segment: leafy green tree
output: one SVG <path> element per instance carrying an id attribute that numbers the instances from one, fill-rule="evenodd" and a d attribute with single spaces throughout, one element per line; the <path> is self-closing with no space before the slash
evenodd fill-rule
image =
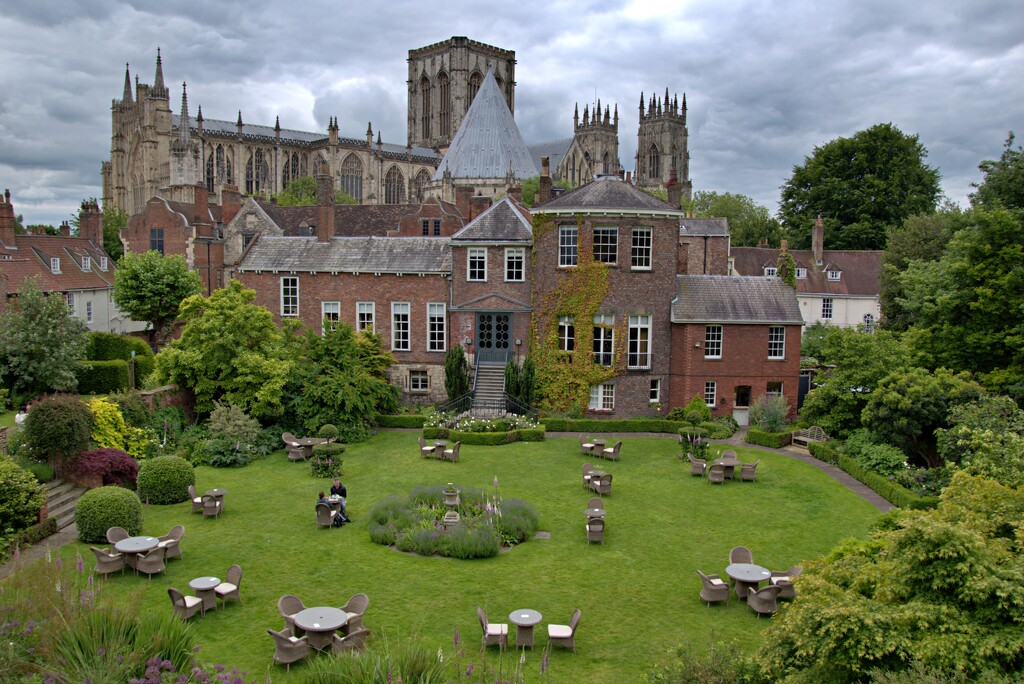
<path id="1" fill-rule="evenodd" d="M 830 436 L 842 438 L 862 426 L 861 415 L 876 387 L 892 370 L 910 367 L 910 354 L 898 338 L 885 331 L 877 331 L 873 334 L 849 328 L 829 327 L 826 331 L 819 360 L 824 364 L 835 367 L 817 376 L 818 385 L 809 392 L 801 409 L 801 416 L 806 420 L 823 428 Z"/>
<path id="2" fill-rule="evenodd" d="M 926 359 L 926 365 L 974 372 L 987 389 L 1010 394 L 1020 401 L 1024 396 L 1024 245 L 1024 222 L 1016 220 L 1010 212 L 1001 210 L 972 210 L 963 216 L 966 227 L 958 231 L 948 244 L 942 257 L 936 262 L 912 261 L 899 279 L 906 296 L 898 301 L 915 321 L 907 336 L 908 343 Z"/>
<path id="3" fill-rule="evenodd" d="M 893 123 L 875 125 L 848 138 L 840 137 L 816 148 L 811 156 L 805 158 L 804 164 L 794 167 L 793 174 L 782 187 L 779 214 L 792 239 L 794 248 L 808 249 L 811 243 L 811 228 L 817 216 L 822 216 L 825 224 L 826 244 L 835 249 L 884 249 L 887 227 L 901 224 L 909 216 L 934 210 L 940 194 L 939 171 L 925 163 L 927 152 L 917 136 L 904 134 Z"/>
<path id="4" fill-rule="evenodd" d="M 1024 413 L 1010 397 L 989 395 L 972 402 L 952 407 L 949 417 L 950 428 L 938 430 L 936 434 L 940 455 L 946 463 L 958 467 L 968 473 L 996 480 L 1005 486 L 1016 487 L 1024 486 Z"/>
<path id="5" fill-rule="evenodd" d="M 1004 148 L 999 160 L 984 160 L 978 166 L 985 176 L 980 184 L 971 184 L 977 189 L 970 197 L 972 206 L 979 208 L 1004 208 L 1008 210 L 1019 211 L 1024 210 L 1024 150 L 1021 146 L 1013 147 L 1015 137 L 1011 130 L 1004 144 Z"/>
<path id="6" fill-rule="evenodd" d="M 773 620 L 757 656 L 763 680 L 802 682 L 859 682 L 870 669 L 898 672 L 919 661 L 948 674 L 1015 673 L 1024 666 L 1024 642 L 1019 625 L 1024 624 L 1024 490 L 1007 488 L 993 481 L 957 473 L 943 493 L 938 509 L 927 511 L 903 511 L 892 514 L 870 540 L 845 542 L 824 559 L 805 563 L 805 572 L 796 582 L 799 598 Z"/>
<path id="7" fill-rule="evenodd" d="M 162 255 L 154 250 L 142 254 L 132 253 L 125 254 L 118 264 L 117 276 L 113 292 L 113 300 L 120 310 L 136 320 L 149 323 L 150 343 L 154 344 L 165 335 L 170 325 L 178 318 L 179 309 L 184 299 L 202 292 L 202 283 L 199 275 L 189 269 L 184 257 L 180 255 Z"/>
<path id="8" fill-rule="evenodd" d="M 830 328 L 827 323 L 820 320 L 806 327 L 805 327 L 801 335 L 801 356 L 820 361 L 824 348 L 824 341 L 826 333 Z"/>
<path id="9" fill-rule="evenodd" d="M 103 246 L 108 255 L 115 261 L 119 261 L 124 253 L 120 237 L 120 231 L 126 226 L 129 216 L 126 212 L 114 205 L 104 207 L 102 212 Z"/>
<path id="10" fill-rule="evenodd" d="M 293 372 L 294 362 L 283 331 L 274 324 L 272 313 L 255 303 L 255 291 L 245 288 L 233 278 L 226 287 L 215 291 L 208 298 L 196 293 L 182 302 L 180 312 L 185 325 L 180 338 L 169 343 L 156 357 L 156 374 L 161 381 L 174 383 L 193 392 L 196 399 L 196 409 L 201 412 L 212 411 L 217 400 L 225 400 L 237 405 L 254 417 L 276 416 L 282 412 L 284 387 Z"/>
<path id="11" fill-rule="evenodd" d="M 289 387 L 290 400 L 298 418 L 310 434 L 326 424 L 357 425 L 372 425 L 378 415 L 394 412 L 397 408 L 398 389 L 389 383 L 386 370 L 393 364 L 393 357 L 384 347 L 381 338 L 368 330 L 357 332 L 349 324 L 339 323 L 321 335 L 308 330 L 303 339 L 303 348 Z"/>
<path id="12" fill-rule="evenodd" d="M 731 244 L 735 246 L 756 246 L 763 240 L 778 246 L 784 236 L 779 221 L 771 215 L 766 207 L 756 204 L 753 199 L 741 194 L 723 193 L 712 191 L 697 191 L 693 198 L 693 211 L 697 217 L 726 218 L 729 223 Z"/>
<path id="13" fill-rule="evenodd" d="M 74 391 L 77 387 L 76 362 L 82 359 L 87 345 L 87 326 L 74 316 L 62 297 L 41 292 L 37 279 L 30 279 L 24 284 L 16 298 L 10 300 L 6 309 L 0 313 L 0 377 L 13 394 L 32 396 L 51 391 Z"/>
<path id="14" fill-rule="evenodd" d="M 93 418 L 87 406 L 77 395 L 63 394 L 47 397 L 32 404 L 25 421 L 25 436 L 28 452 L 35 461 L 48 462 L 59 470 L 89 447 Z"/>
<path id="15" fill-rule="evenodd" d="M 279 206 L 311 206 L 317 204 L 317 185 L 314 177 L 306 175 L 290 181 L 285 189 L 275 195 L 274 198 Z M 334 193 L 334 204 L 358 204 L 354 198 L 342 189 L 336 189 Z"/>
<path id="16" fill-rule="evenodd" d="M 905 331 L 912 325 L 914 318 L 899 301 L 907 296 L 900 279 L 912 261 L 933 262 L 940 258 L 953 235 L 962 226 L 963 212 L 955 205 L 947 204 L 938 211 L 928 214 L 920 214 L 909 217 L 899 226 L 890 227 L 887 236 L 886 248 L 882 258 L 880 278 L 880 298 L 882 313 L 882 327 L 896 331 Z"/>
<path id="17" fill-rule="evenodd" d="M 941 465 L 935 431 L 949 426 L 947 419 L 951 407 L 977 400 L 983 393 L 982 388 L 965 372 L 956 374 L 942 367 L 933 373 L 923 368 L 909 368 L 894 371 L 882 380 L 871 394 L 868 402 L 862 413 L 862 424 L 888 443 L 900 448 L 920 465 L 935 467 Z"/>
<path id="18" fill-rule="evenodd" d="M 469 393 L 470 385 L 469 368 L 464 351 L 460 344 L 453 344 L 447 353 L 445 363 L 445 387 L 449 402 Z"/>

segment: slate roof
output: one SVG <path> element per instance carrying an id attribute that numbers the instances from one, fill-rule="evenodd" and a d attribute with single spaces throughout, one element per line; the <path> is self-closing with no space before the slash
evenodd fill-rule
<path id="1" fill-rule="evenodd" d="M 19 290 L 24 280 L 37 276 L 43 292 L 60 292 L 108 289 L 112 287 L 115 279 L 115 262 L 108 258 L 106 272 L 100 269 L 100 257 L 107 257 L 106 253 L 88 239 L 75 237 L 55 236 L 19 235 L 15 237 L 16 250 L 7 250 L 6 253 L 12 255 L 12 259 L 0 259 L 0 270 L 8 276 L 7 288 L 11 291 Z M 52 257 L 60 258 L 60 273 L 53 273 L 50 269 L 50 261 Z M 86 255 L 92 260 L 89 272 L 82 269 L 82 259 Z"/>
<path id="2" fill-rule="evenodd" d="M 677 292 L 672 301 L 671 322 L 677 323 L 802 324 L 803 320 L 794 291 L 777 278 L 734 276 L 702 276 L 678 275 L 677 280 Z"/>
<path id="3" fill-rule="evenodd" d="M 680 236 L 688 235 L 703 236 L 714 236 L 729 235 L 728 219 L 724 218 L 684 218 L 680 220 L 680 227 L 679 232 Z"/>
<path id="4" fill-rule="evenodd" d="M 453 243 L 460 242 L 486 243 L 495 244 L 517 243 L 532 244 L 532 224 L 525 211 L 506 197 L 482 213 L 450 238 Z"/>
<path id="5" fill-rule="evenodd" d="M 421 204 L 411 204 L 385 205 L 334 205 L 335 219 L 334 235 L 346 237 L 369 236 L 387 236 L 389 231 L 398 230 L 401 218 L 420 212 Z M 319 210 L 317 206 L 302 206 L 286 207 L 263 201 L 256 200 L 260 207 L 287 236 L 311 235 L 310 229 L 319 223 Z M 455 205 L 442 201 L 441 206 L 448 215 L 462 216 Z M 303 230 L 302 223 L 309 227 Z"/>
<path id="6" fill-rule="evenodd" d="M 796 280 L 798 294 L 861 297 L 876 297 L 880 295 L 880 278 L 882 251 L 872 250 L 823 250 L 821 267 L 817 266 L 812 250 L 789 250 L 798 268 L 807 268 L 807 277 Z M 764 266 L 775 267 L 779 253 L 779 249 L 752 247 L 732 247 L 731 252 L 734 262 L 734 270 L 741 275 L 757 276 L 763 275 Z M 827 277 L 827 270 L 839 270 L 840 277 L 839 281 L 830 281 Z"/>
<path id="7" fill-rule="evenodd" d="M 602 176 L 591 182 L 533 209 L 533 213 L 552 214 L 597 213 L 621 213 L 655 215 L 670 217 L 684 217 L 684 212 L 616 177 Z"/>
<path id="8" fill-rule="evenodd" d="M 530 145 L 527 147 L 537 169 L 542 168 L 542 157 L 547 156 L 549 160 L 550 169 L 553 174 L 558 168 L 568 151 L 573 139 L 571 137 L 558 140 Z"/>
<path id="9" fill-rule="evenodd" d="M 264 271 L 338 273 L 449 273 L 451 268 L 449 240 L 441 238 L 393 237 L 335 237 L 324 243 L 318 242 L 316 237 L 258 236 L 250 245 L 238 267 L 240 272 Z"/>
<path id="10" fill-rule="evenodd" d="M 538 169 L 534 162 L 492 73 L 489 69 L 482 83 L 447 151 L 437 167 L 433 180 L 443 180 L 446 170 L 455 178 L 505 178 L 510 168 L 515 178 L 524 179 L 539 175 Z"/>

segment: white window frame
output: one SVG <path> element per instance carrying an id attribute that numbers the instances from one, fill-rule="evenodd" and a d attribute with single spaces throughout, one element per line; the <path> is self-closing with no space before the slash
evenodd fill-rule
<path id="1" fill-rule="evenodd" d="M 803 267 L 797 267 L 795 270 L 795 279 L 807 279 L 807 269 Z"/>
<path id="2" fill-rule="evenodd" d="M 60 257 L 50 257 L 50 269 L 53 274 L 61 274 L 60 261 Z"/>
<path id="3" fill-rule="evenodd" d="M 392 351 L 411 351 L 411 343 L 410 306 L 409 302 L 392 302 L 391 307 L 392 320 L 391 333 L 391 347 Z"/>
<path id="4" fill-rule="evenodd" d="M 467 249 L 467 282 L 487 282 L 487 248 L 483 247 L 472 247 Z"/>
<path id="5" fill-rule="evenodd" d="M 322 301 L 321 306 L 321 322 L 323 335 L 330 330 L 334 330 L 341 317 L 341 306 L 340 301 L 335 300 L 333 301 Z M 323 323 L 328 320 L 332 321 L 330 325 Z"/>
<path id="6" fill-rule="evenodd" d="M 618 232 L 618 227 L 612 226 L 598 226 L 593 229 L 594 238 L 593 241 L 593 257 L 595 261 L 615 266 L 618 262 L 618 249 L 619 245 Z"/>
<path id="7" fill-rule="evenodd" d="M 408 375 L 409 391 L 412 393 L 425 393 L 429 391 L 429 375 L 428 371 L 421 369 L 410 369 Z M 423 386 L 418 386 L 413 380 L 414 377 L 423 379 Z"/>
<path id="8" fill-rule="evenodd" d="M 615 384 L 607 383 L 590 386 L 590 398 L 588 404 L 588 409 L 596 411 L 613 411 L 615 399 Z"/>
<path id="9" fill-rule="evenodd" d="M 627 369 L 650 369 L 652 353 L 651 348 L 651 315 L 631 315 L 628 319 L 627 358 Z"/>
<path id="10" fill-rule="evenodd" d="M 505 248 L 505 282 L 525 282 L 525 248 Z"/>
<path id="11" fill-rule="evenodd" d="M 824 320 L 832 320 L 834 315 L 834 303 L 833 298 L 822 298 L 821 319 Z"/>
<path id="12" fill-rule="evenodd" d="M 87 272 L 91 272 L 91 257 L 85 254 L 82 258 L 82 270 Z"/>
<path id="13" fill-rule="evenodd" d="M 574 225 L 560 225 L 558 231 L 558 263 L 559 267 L 574 267 L 578 265 L 578 228 Z"/>
<path id="14" fill-rule="evenodd" d="M 66 301 L 72 313 L 76 313 L 76 298 L 75 293 L 69 291 L 66 295 Z"/>
<path id="15" fill-rule="evenodd" d="M 575 349 L 575 324 L 574 317 L 570 316 L 560 316 L 558 319 L 558 349 L 563 352 L 572 353 Z"/>
<path id="16" fill-rule="evenodd" d="M 717 381 L 706 381 L 704 391 L 704 400 L 706 405 L 710 408 L 716 407 L 717 395 Z"/>
<path id="17" fill-rule="evenodd" d="M 652 258 L 653 236 L 651 227 L 633 227 L 631 231 L 631 270 L 648 271 L 652 270 Z"/>
<path id="18" fill-rule="evenodd" d="M 93 323 L 93 305 L 92 301 L 85 301 L 85 319 L 87 323 Z"/>
<path id="19" fill-rule="evenodd" d="M 837 270 L 829 270 L 826 272 L 828 281 L 840 281 L 841 277 L 841 272 Z"/>
<path id="20" fill-rule="evenodd" d="M 775 277 L 777 274 L 777 267 L 764 267 L 763 272 L 765 277 Z"/>
<path id="21" fill-rule="evenodd" d="M 282 276 L 280 279 L 280 314 L 282 318 L 289 317 L 298 317 L 300 300 L 299 280 L 298 276 Z M 290 292 L 293 288 L 294 292 Z"/>
<path id="22" fill-rule="evenodd" d="M 360 301 L 356 303 L 356 322 L 355 329 L 359 331 L 369 328 L 372 332 L 375 328 L 375 302 Z"/>
<path id="23" fill-rule="evenodd" d="M 427 302 L 427 351 L 436 352 L 446 352 L 446 304 L 434 302 L 433 303 Z"/>
<path id="24" fill-rule="evenodd" d="M 594 362 L 598 365 L 607 367 L 614 365 L 614 315 L 596 314 L 593 318 L 593 348 Z"/>
<path id="25" fill-rule="evenodd" d="M 765 396 L 767 397 L 784 396 L 784 383 L 780 381 L 771 381 L 766 383 L 766 391 Z M 771 387 L 773 384 L 778 385 L 778 390 L 772 390 Z"/>
<path id="26" fill-rule="evenodd" d="M 653 404 L 660 402 L 661 388 L 661 378 L 651 378 L 650 382 L 649 403 Z"/>
<path id="27" fill-rule="evenodd" d="M 768 331 L 768 359 L 785 359 L 785 351 L 786 331 L 785 326 L 769 326 Z"/>
<path id="28" fill-rule="evenodd" d="M 722 325 L 705 325 L 704 357 L 707 359 L 720 359 L 722 356 L 724 333 Z"/>

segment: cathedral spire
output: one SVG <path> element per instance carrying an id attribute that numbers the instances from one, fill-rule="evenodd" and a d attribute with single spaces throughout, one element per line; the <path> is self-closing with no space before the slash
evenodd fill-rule
<path id="1" fill-rule="evenodd" d="M 126 63 L 125 79 L 122 100 L 123 103 L 133 103 L 132 91 L 132 87 L 129 68 L 129 64 Z"/>
<path id="2" fill-rule="evenodd" d="M 190 124 L 188 112 L 187 97 L 187 85 L 183 81 L 182 88 L 182 95 L 181 110 L 179 128 L 179 140 L 184 143 L 188 143 L 190 136 Z"/>
<path id="3" fill-rule="evenodd" d="M 579 128 L 579 116 L 578 103 L 576 102 L 574 110 L 574 130 Z"/>
<path id="4" fill-rule="evenodd" d="M 158 46 L 156 62 L 156 69 L 153 89 L 152 94 L 157 97 L 167 97 L 168 93 L 164 81 L 161 52 Z"/>
<path id="5" fill-rule="evenodd" d="M 614 115 L 613 122 L 614 120 L 614 125 L 617 129 L 618 125 L 618 121 L 619 117 L 618 116 L 617 103 L 615 103 L 614 108 Z"/>

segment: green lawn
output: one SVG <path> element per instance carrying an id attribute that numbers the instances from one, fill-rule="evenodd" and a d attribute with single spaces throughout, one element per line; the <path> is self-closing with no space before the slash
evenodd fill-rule
<path id="1" fill-rule="evenodd" d="M 303 669 L 271 668 L 273 644 L 265 629 L 283 625 L 275 604 L 283 593 L 297 594 L 307 605 L 341 605 L 354 593 L 365 592 L 372 602 L 364 620 L 377 642 L 410 639 L 449 652 L 457 629 L 468 659 L 498 665 L 498 650 L 479 656 L 480 634 L 475 608 L 482 605 L 493 622 L 507 622 L 508 612 L 518 608 L 538 609 L 545 618 L 537 630 L 537 648 L 526 656 L 527 681 L 537 681 L 549 622 L 566 623 L 575 607 L 583 609 L 575 654 L 559 649 L 550 655 L 550 681 L 623 681 L 648 670 L 681 641 L 704 647 L 712 640 L 736 640 L 744 650 L 755 649 L 769 620 L 760 620 L 740 602 L 708 607 L 698 599 L 700 585 L 694 569 L 723 574 L 732 546 L 749 546 L 757 563 L 779 570 L 824 553 L 843 538 L 864 535 L 879 511 L 816 469 L 779 455 L 739 449 L 743 461 L 761 458 L 757 483 L 729 482 L 720 487 L 688 475 L 689 465 L 674 458 L 679 448 L 673 439 L 625 438 L 620 463 L 601 463 L 614 476 L 613 493 L 606 498 L 607 524 L 605 545 L 586 545 L 583 510 L 590 494 L 581 487 L 581 456 L 576 438 L 493 447 L 463 446 L 459 464 L 420 459 L 415 432 L 384 432 L 367 443 L 350 446 L 345 456 L 345 481 L 353 524 L 340 529 L 317 529 L 313 509 L 316 493 L 330 482 L 310 478 L 307 465 L 287 462 L 283 451 L 241 469 L 197 468 L 197 490 L 227 487 L 226 510 L 218 520 L 190 513 L 190 503 L 148 507 L 144 513 L 144 533 L 159 535 L 180 522 L 186 526 L 182 559 L 171 560 L 167 572 L 151 580 L 129 574 L 104 581 L 105 591 L 141 602 L 144 610 L 169 611 L 168 585 L 187 591 L 190 578 L 211 574 L 223 577 L 230 563 L 243 566 L 242 601 L 193 620 L 204 660 L 238 667 L 260 682 L 269 670 L 275 681 L 301 681 Z M 502 496 L 526 499 L 537 508 L 550 539 L 531 541 L 493 559 L 469 561 L 411 556 L 371 543 L 366 532 L 366 513 L 384 495 L 407 493 L 420 483 L 489 487 L 497 475 Z M 93 564 L 86 544 L 65 547 L 65 563 L 79 550 Z"/>

